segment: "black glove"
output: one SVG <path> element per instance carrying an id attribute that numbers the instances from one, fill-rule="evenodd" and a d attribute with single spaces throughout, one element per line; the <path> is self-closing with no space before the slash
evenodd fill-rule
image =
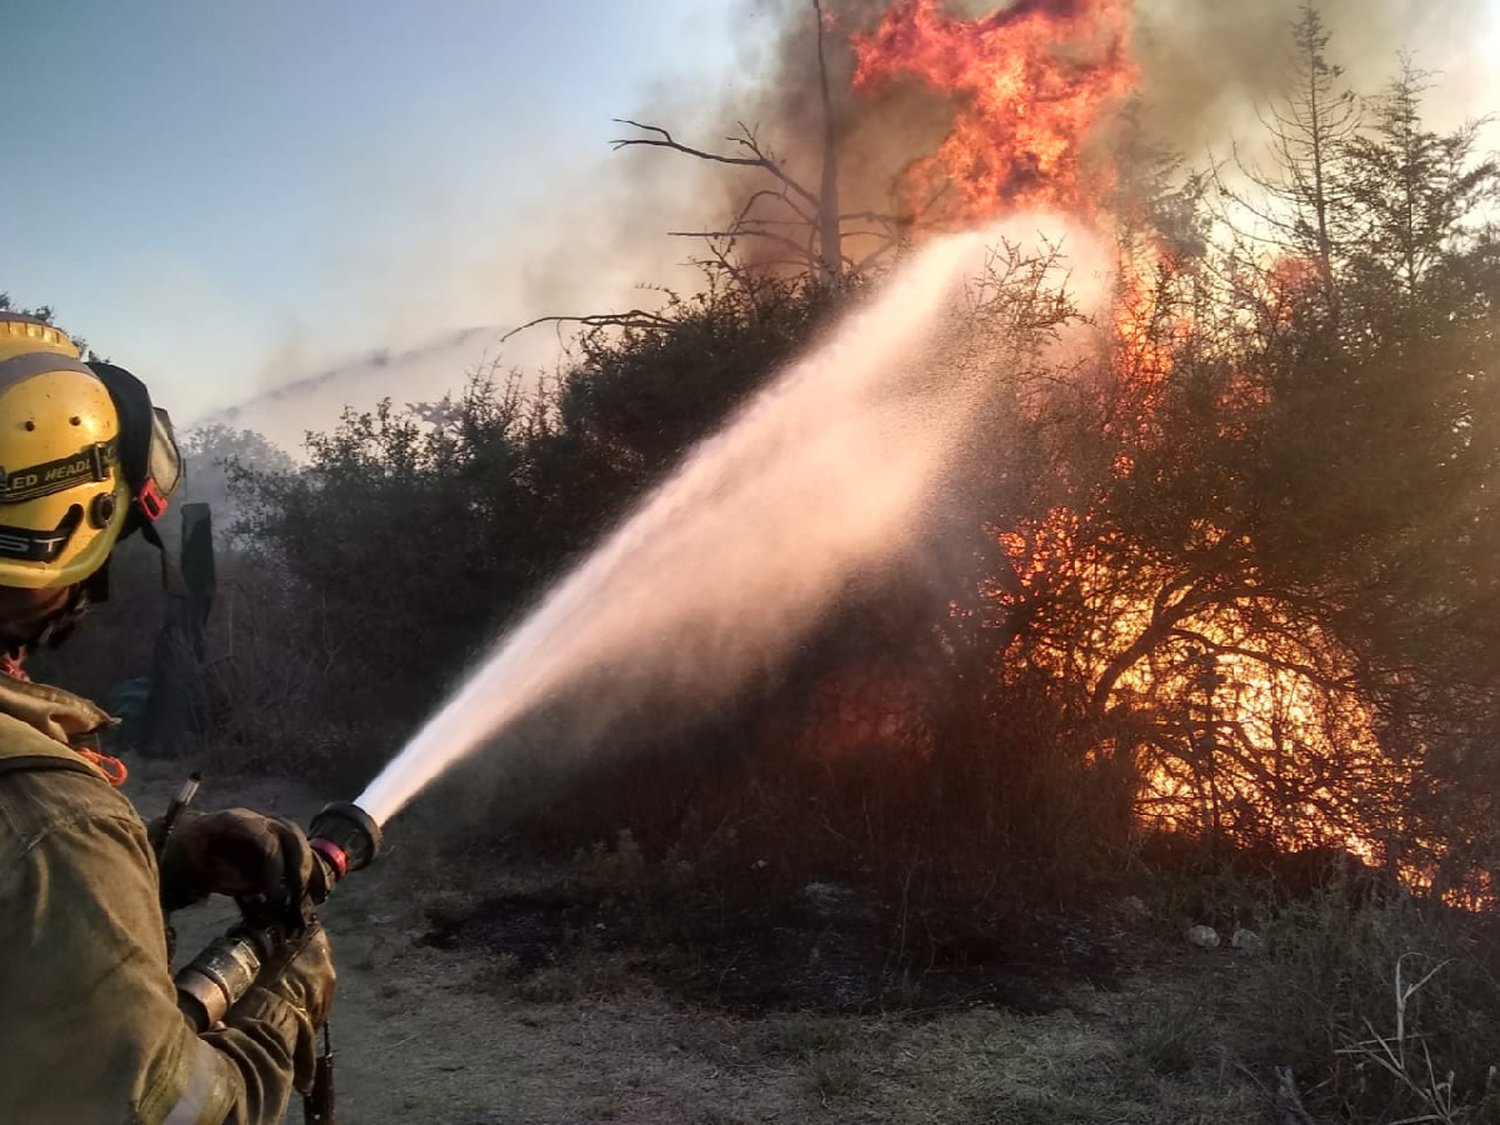
<path id="1" fill-rule="evenodd" d="M 201 814 L 184 814 L 173 829 L 160 860 L 161 902 L 168 913 L 200 901 L 213 893 L 224 894 L 290 918 L 299 916 L 302 899 L 313 870 L 314 858 L 305 833 L 292 821 L 240 808 Z M 158 848 L 163 825 L 159 817 L 148 826 L 148 839 Z"/>
<path id="2" fill-rule="evenodd" d="M 318 1052 L 318 1031 L 327 1021 L 334 997 L 336 978 L 329 942 L 321 925 L 315 922 L 271 957 L 263 965 L 255 983 L 225 1016 L 224 1025 L 247 1030 L 258 1027 L 262 1034 L 272 1034 L 283 1043 L 292 1062 L 294 1088 L 305 1095 L 312 1085 Z"/>

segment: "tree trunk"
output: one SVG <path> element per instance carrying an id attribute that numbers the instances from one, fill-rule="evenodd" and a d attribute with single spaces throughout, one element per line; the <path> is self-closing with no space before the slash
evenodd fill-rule
<path id="1" fill-rule="evenodd" d="M 836 140 L 837 132 L 826 61 L 824 19 L 820 0 L 812 0 L 817 28 L 817 47 L 824 129 L 823 165 L 819 201 L 819 234 L 820 254 L 826 278 L 835 284 L 841 280 L 843 268 Z"/>

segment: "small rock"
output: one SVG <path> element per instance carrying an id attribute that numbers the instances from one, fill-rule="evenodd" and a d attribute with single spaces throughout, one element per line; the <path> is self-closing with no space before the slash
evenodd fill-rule
<path id="1" fill-rule="evenodd" d="M 1234 932 L 1231 939 L 1231 946 L 1246 956 L 1255 956 L 1262 952 L 1264 947 L 1264 942 L 1262 938 L 1252 931 L 1242 928 L 1237 928 Z"/>
<path id="2" fill-rule="evenodd" d="M 1186 937 L 1189 943 L 1199 948 L 1206 949 L 1217 949 L 1220 944 L 1220 937 L 1218 933 L 1213 927 L 1201 924 L 1192 926 L 1187 932 Z"/>
<path id="3" fill-rule="evenodd" d="M 831 910 L 844 905 L 855 899 L 856 893 L 853 888 L 841 884 L 819 881 L 814 881 L 806 884 L 802 889 L 802 896 L 816 907 L 825 910 Z"/>
<path id="4" fill-rule="evenodd" d="M 1121 917 L 1126 921 L 1132 923 L 1141 923 L 1150 919 L 1150 910 L 1142 899 L 1137 896 L 1131 895 L 1121 899 L 1118 904 L 1118 910 Z"/>

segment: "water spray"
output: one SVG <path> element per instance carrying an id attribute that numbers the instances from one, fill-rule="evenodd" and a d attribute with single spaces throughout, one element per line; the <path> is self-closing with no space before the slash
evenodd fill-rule
<path id="1" fill-rule="evenodd" d="M 450 766 L 594 677 L 608 677 L 608 690 L 590 695 L 586 733 L 554 741 L 555 758 L 577 757 L 640 707 L 702 713 L 732 696 L 757 670 L 779 665 L 853 581 L 872 578 L 913 547 L 922 513 L 987 401 L 990 387 L 980 373 L 946 361 L 951 315 L 967 279 L 982 270 L 986 247 L 1008 232 L 999 229 L 934 239 L 791 362 L 715 434 L 707 438 L 509 632 L 357 800 L 384 823 Z M 1035 226 L 1023 223 L 1011 234 L 1034 237 Z"/>

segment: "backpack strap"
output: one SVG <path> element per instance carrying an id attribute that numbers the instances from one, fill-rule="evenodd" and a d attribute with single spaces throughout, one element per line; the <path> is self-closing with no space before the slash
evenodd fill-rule
<path id="1" fill-rule="evenodd" d="M 182 482 L 182 455 L 168 414 L 153 405 L 146 385 L 128 370 L 106 362 L 92 361 L 86 366 L 105 385 L 119 416 L 118 456 L 121 473 L 131 492 L 132 500 L 119 538 L 123 541 L 139 529 L 144 539 L 161 553 L 163 586 L 173 597 L 185 597 L 185 584 L 175 561 L 165 547 L 156 523 L 165 513 L 170 499 Z M 94 592 L 94 601 L 108 599 L 108 588 Z"/>

